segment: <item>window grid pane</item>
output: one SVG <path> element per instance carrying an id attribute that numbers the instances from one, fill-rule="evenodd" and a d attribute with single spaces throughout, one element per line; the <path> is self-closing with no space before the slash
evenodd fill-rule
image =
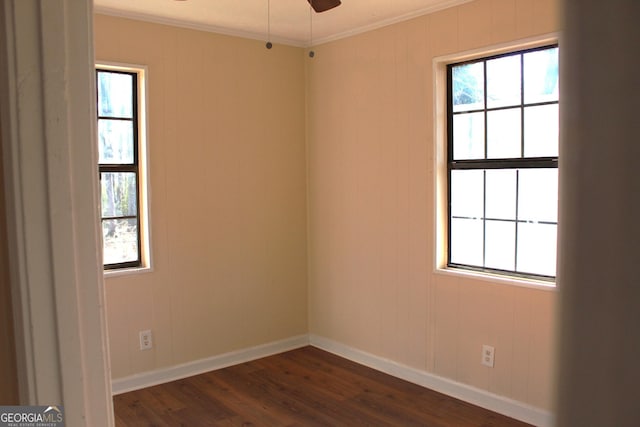
<path id="1" fill-rule="evenodd" d="M 135 124 L 133 120 L 122 120 L 104 119 L 98 118 L 98 125 L 99 149 L 99 164 L 135 164 L 134 151 L 134 134 L 133 130 Z"/>
<path id="2" fill-rule="evenodd" d="M 449 266 L 486 270 L 511 275 L 550 278 L 555 276 L 557 213 L 557 160 L 558 148 L 557 46 L 449 65 L 449 102 L 448 106 L 449 128 Z M 470 125 L 471 117 L 483 116 L 483 120 L 473 119 L 483 125 Z"/>
<path id="3" fill-rule="evenodd" d="M 453 104 L 453 110 L 457 112 L 466 111 L 470 111 L 484 108 L 484 101 L 485 97 L 484 90 L 484 68 L 482 63 L 473 63 L 459 66 L 454 69 L 452 74 Z"/>
<path id="4" fill-rule="evenodd" d="M 134 96 L 133 87 L 134 89 L 134 74 L 121 72 L 109 71 L 103 71 L 99 70 L 97 78 L 98 96 L 98 117 L 125 118 L 133 118 L 135 110 L 132 100 Z"/>

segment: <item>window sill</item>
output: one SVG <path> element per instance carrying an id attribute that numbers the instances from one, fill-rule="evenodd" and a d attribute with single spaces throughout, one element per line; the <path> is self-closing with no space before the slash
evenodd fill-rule
<path id="1" fill-rule="evenodd" d="M 436 268 L 435 273 L 441 275 L 461 277 L 470 279 L 477 280 L 499 284 L 522 287 L 532 289 L 547 291 L 555 291 L 557 288 L 555 281 L 548 281 L 525 278 L 480 272 L 466 270 L 462 269 L 446 267 L 447 268 Z"/>
<path id="2" fill-rule="evenodd" d="M 104 270 L 104 278 L 107 279 L 115 277 L 132 275 L 143 274 L 152 272 L 152 268 L 149 266 L 145 266 L 143 267 L 125 268 L 110 270 Z"/>

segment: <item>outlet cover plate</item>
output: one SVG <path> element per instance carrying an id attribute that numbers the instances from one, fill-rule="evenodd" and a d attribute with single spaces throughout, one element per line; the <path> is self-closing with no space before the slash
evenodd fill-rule
<path id="1" fill-rule="evenodd" d="M 140 350 L 147 350 L 152 348 L 153 344 L 152 338 L 152 334 L 151 330 L 144 330 L 139 332 L 140 348 Z"/>
<path id="2" fill-rule="evenodd" d="M 495 349 L 493 346 L 487 345 L 483 345 L 482 348 L 482 362 L 481 360 L 482 365 L 493 368 L 494 367 L 495 359 Z"/>

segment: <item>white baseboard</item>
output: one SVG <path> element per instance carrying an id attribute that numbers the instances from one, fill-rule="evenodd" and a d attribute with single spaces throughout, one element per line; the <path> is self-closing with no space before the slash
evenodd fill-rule
<path id="1" fill-rule="evenodd" d="M 385 373 L 484 408 L 539 427 L 551 427 L 554 423 L 553 415 L 547 411 L 464 384 L 401 364 L 348 346 L 323 337 L 311 334 L 298 336 L 187 363 L 112 380 L 112 390 L 115 395 L 192 376 L 280 353 L 305 346 L 309 344 L 321 349 Z"/>
<path id="2" fill-rule="evenodd" d="M 295 337 L 227 353 L 178 365 L 112 380 L 112 393 L 115 395 L 156 385 L 227 367 L 309 345 L 309 335 L 301 335 Z"/>
<path id="3" fill-rule="evenodd" d="M 377 370 L 436 391 L 484 408 L 539 427 L 551 427 L 554 423 L 554 416 L 549 412 L 529 405 L 442 377 L 382 358 L 331 340 L 326 338 L 311 334 L 308 342 L 313 346 Z"/>

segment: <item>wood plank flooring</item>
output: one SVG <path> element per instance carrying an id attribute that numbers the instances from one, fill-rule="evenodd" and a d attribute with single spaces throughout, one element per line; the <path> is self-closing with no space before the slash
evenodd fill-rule
<path id="1" fill-rule="evenodd" d="M 488 427 L 528 426 L 523 423 L 376 371 L 313 347 L 306 347 L 193 377 L 114 396 L 116 426 L 368 426 Z"/>

